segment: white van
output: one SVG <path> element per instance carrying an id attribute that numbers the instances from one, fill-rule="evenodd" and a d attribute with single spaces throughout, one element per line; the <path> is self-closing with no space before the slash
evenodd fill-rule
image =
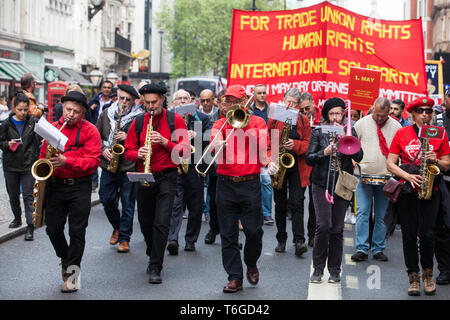
<path id="1" fill-rule="evenodd" d="M 217 95 L 221 90 L 226 89 L 226 85 L 227 83 L 226 79 L 222 79 L 221 77 L 215 76 L 209 76 L 211 77 L 203 76 L 198 77 L 182 78 L 176 79 L 175 92 L 180 89 L 183 89 L 193 91 L 198 99 L 200 92 L 205 89 L 209 89 L 213 91 Z"/>

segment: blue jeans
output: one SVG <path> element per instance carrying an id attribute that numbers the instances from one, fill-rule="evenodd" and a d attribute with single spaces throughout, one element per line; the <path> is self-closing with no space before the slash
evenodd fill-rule
<path id="1" fill-rule="evenodd" d="M 370 246 L 372 254 L 375 254 L 381 252 L 385 249 L 385 243 L 386 227 L 384 222 L 384 218 L 389 202 L 383 192 L 383 185 L 373 185 L 363 184 L 359 178 L 359 183 L 356 192 L 356 203 L 357 207 L 356 220 L 356 250 L 367 254 Z M 369 243 L 369 219 L 372 212 L 372 201 L 374 204 L 374 226 L 371 246 Z"/>
<path id="2" fill-rule="evenodd" d="M 271 180 L 270 176 L 267 172 L 267 169 L 262 168 L 260 178 L 261 179 L 261 183 L 262 203 L 262 209 L 264 217 L 271 217 L 272 215 L 272 200 L 273 190 L 271 184 Z"/>
<path id="3" fill-rule="evenodd" d="M 104 207 L 105 212 L 109 221 L 114 229 L 119 231 L 119 243 L 126 241 L 129 242 L 133 229 L 133 222 L 135 207 L 135 196 L 133 188 L 133 183 L 129 181 L 126 172 L 119 172 L 113 174 L 103 168 L 100 180 L 99 197 Z M 120 213 L 118 206 L 119 199 L 121 200 L 122 208 L 122 216 Z"/>

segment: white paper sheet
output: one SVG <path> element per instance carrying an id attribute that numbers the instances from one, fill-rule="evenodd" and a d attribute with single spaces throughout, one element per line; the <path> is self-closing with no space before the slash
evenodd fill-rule
<path id="1" fill-rule="evenodd" d="M 34 131 L 43 138 L 53 147 L 59 150 L 64 151 L 65 145 L 68 141 L 68 137 L 63 134 L 55 127 L 46 120 L 45 117 L 41 117 L 35 127 Z"/>
<path id="2" fill-rule="evenodd" d="M 271 103 L 269 106 L 268 114 L 268 118 L 269 118 L 283 122 L 284 122 L 289 118 L 291 119 L 292 125 L 296 125 L 299 112 L 299 110 L 295 108 L 289 108 L 287 109 L 285 105 L 281 104 Z"/>
<path id="3" fill-rule="evenodd" d="M 189 114 L 193 116 L 196 113 L 197 107 L 195 103 L 189 103 L 191 104 L 186 104 L 180 105 L 175 107 L 174 111 L 179 114 L 183 117 L 187 114 Z"/>
<path id="4" fill-rule="evenodd" d="M 143 181 L 150 182 L 155 182 L 155 180 L 152 174 L 151 173 L 133 172 L 127 172 L 127 174 L 129 181 L 134 182 L 145 182 Z"/>
<path id="5" fill-rule="evenodd" d="M 339 135 L 344 136 L 344 128 L 343 126 L 325 125 L 320 125 L 320 127 L 322 131 L 323 134 L 327 134 L 330 132 L 336 132 L 338 136 Z"/>

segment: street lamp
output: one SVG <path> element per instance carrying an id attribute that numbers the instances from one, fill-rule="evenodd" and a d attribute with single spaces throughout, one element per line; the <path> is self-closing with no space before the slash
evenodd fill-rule
<path id="1" fill-rule="evenodd" d="M 95 87 L 98 87 L 103 77 L 103 75 L 99 70 L 95 69 L 90 72 L 89 77 L 91 81 Z"/>
<path id="2" fill-rule="evenodd" d="M 115 86 L 117 81 L 119 78 L 119 77 L 116 73 L 112 72 L 111 72 L 107 74 L 106 79 L 107 80 L 111 81 L 114 85 Z"/>
<path id="3" fill-rule="evenodd" d="M 159 70 L 160 76 L 160 81 L 162 78 L 162 50 L 163 38 L 164 30 L 160 29 L 162 30 L 159 30 L 160 38 L 160 58 L 159 56 L 160 60 L 159 62 L 160 66 Z"/>

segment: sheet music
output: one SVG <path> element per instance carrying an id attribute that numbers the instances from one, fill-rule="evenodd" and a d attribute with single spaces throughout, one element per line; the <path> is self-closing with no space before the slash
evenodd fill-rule
<path id="1" fill-rule="evenodd" d="M 344 127 L 339 125 L 338 126 L 330 125 L 321 125 L 320 127 L 322 131 L 323 134 L 327 134 L 330 132 L 336 132 L 338 136 L 339 135 L 344 136 Z"/>
<path id="2" fill-rule="evenodd" d="M 63 134 L 55 127 L 46 120 L 45 117 L 41 117 L 35 127 L 34 131 L 40 136 L 46 140 L 48 144 L 57 149 L 63 151 L 68 140 L 68 137 Z"/>
<path id="3" fill-rule="evenodd" d="M 268 113 L 268 118 L 284 122 L 289 118 L 294 126 L 297 122 L 298 114 L 299 114 L 299 110 L 295 108 L 290 108 L 286 109 L 286 105 L 282 104 L 271 103 L 269 106 Z"/>
<path id="4" fill-rule="evenodd" d="M 183 117 L 187 114 L 193 115 L 196 113 L 197 109 L 197 107 L 195 103 L 191 103 L 189 104 L 185 104 L 177 106 L 174 109 L 175 112 L 179 114 Z"/>
<path id="5" fill-rule="evenodd" d="M 145 182 L 143 181 L 150 182 L 155 182 L 155 180 L 152 174 L 151 173 L 133 172 L 127 172 L 127 176 L 129 180 L 129 181 L 134 182 Z"/>

